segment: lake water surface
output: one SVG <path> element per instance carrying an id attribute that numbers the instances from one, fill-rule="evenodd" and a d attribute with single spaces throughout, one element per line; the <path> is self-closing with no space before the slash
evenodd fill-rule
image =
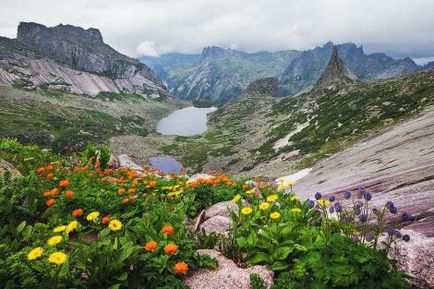
<path id="1" fill-rule="evenodd" d="M 207 114 L 216 110 L 216 107 L 203 108 L 193 107 L 188 107 L 186 108 L 180 109 L 174 112 L 165 118 L 161 119 L 158 123 L 156 128 L 157 132 L 163 135 L 193 136 L 206 132 L 207 128 Z"/>
<path id="2" fill-rule="evenodd" d="M 150 165 L 155 169 L 160 169 L 163 173 L 168 174 L 170 173 L 179 174 L 180 172 L 183 168 L 182 164 L 172 157 L 170 156 L 155 156 L 157 157 L 152 157 L 148 159 L 147 163 Z"/>

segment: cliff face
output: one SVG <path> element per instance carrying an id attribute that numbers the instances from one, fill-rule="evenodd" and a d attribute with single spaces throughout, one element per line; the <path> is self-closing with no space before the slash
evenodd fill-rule
<path id="1" fill-rule="evenodd" d="M 37 23 L 20 23 L 18 28 L 17 39 L 0 38 L 0 85 L 17 85 L 31 89 L 38 87 L 43 87 L 56 90 L 64 90 L 79 94 L 95 95 L 102 91 L 115 92 L 125 91 L 148 95 L 155 94 L 168 94 L 163 84 L 150 68 L 136 59 L 128 57 L 118 52 L 103 42 L 103 38 L 99 30 L 91 28 L 86 30 L 82 28 L 69 25 L 61 25 L 49 28 Z"/>

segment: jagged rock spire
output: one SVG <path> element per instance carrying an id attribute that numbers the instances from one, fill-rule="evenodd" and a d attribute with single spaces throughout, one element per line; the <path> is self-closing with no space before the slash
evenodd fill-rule
<path id="1" fill-rule="evenodd" d="M 314 88 L 319 89 L 337 89 L 352 86 L 358 82 L 357 78 L 345 65 L 338 55 L 337 47 L 334 45 L 332 52 L 330 60 L 327 66 L 316 83 Z"/>

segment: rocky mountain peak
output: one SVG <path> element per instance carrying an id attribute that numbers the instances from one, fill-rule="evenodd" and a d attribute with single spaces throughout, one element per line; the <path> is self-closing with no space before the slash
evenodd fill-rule
<path id="1" fill-rule="evenodd" d="M 316 83 L 314 88 L 325 89 L 332 89 L 339 88 L 347 86 L 352 86 L 358 82 L 357 77 L 347 68 L 342 60 L 338 55 L 338 51 L 336 46 L 334 46 L 332 52 L 329 62 L 327 66 Z"/>
<path id="2" fill-rule="evenodd" d="M 203 48 L 202 53 L 202 55 L 204 58 L 209 57 L 219 57 L 223 56 L 227 54 L 228 50 L 222 48 L 217 46 L 211 46 Z"/>
<path id="3" fill-rule="evenodd" d="M 270 78 L 265 78 L 256 80 L 250 83 L 245 90 L 246 94 L 261 94 L 270 95 L 276 97 L 280 96 L 279 95 L 278 88 L 278 79 L 275 77 L 268 77 Z"/>

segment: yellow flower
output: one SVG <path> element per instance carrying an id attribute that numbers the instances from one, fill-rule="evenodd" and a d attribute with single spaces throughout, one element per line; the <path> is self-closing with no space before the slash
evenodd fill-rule
<path id="1" fill-rule="evenodd" d="M 91 212 L 91 213 L 87 215 L 86 219 L 89 221 L 91 221 L 97 218 L 99 218 L 97 217 L 101 214 L 97 211 L 93 212 Z"/>
<path id="2" fill-rule="evenodd" d="M 109 228 L 113 231 L 118 231 L 122 229 L 122 223 L 118 220 L 115 219 L 115 220 L 110 221 L 109 226 Z"/>
<path id="3" fill-rule="evenodd" d="M 267 197 L 267 202 L 274 202 L 278 200 L 278 196 L 275 194 L 271 195 Z"/>
<path id="4" fill-rule="evenodd" d="M 278 212 L 272 212 L 270 215 L 270 216 L 272 219 L 276 219 L 280 218 L 281 214 Z"/>
<path id="5" fill-rule="evenodd" d="M 250 195 L 255 193 L 255 190 L 253 189 L 251 189 L 245 192 L 247 193 L 245 194 Z"/>
<path id="6" fill-rule="evenodd" d="M 53 229 L 53 232 L 56 233 L 62 232 L 66 230 L 66 226 L 64 225 L 60 225 L 62 226 L 59 226 Z"/>
<path id="7" fill-rule="evenodd" d="M 71 221 L 66 227 L 65 231 L 69 233 L 70 232 L 74 231 L 78 226 L 79 225 L 78 221 L 74 220 L 75 221 Z"/>
<path id="8" fill-rule="evenodd" d="M 294 208 L 290 210 L 292 211 L 290 212 L 297 214 L 302 212 L 303 211 L 299 208 Z"/>
<path id="9" fill-rule="evenodd" d="M 238 203 L 241 199 L 241 195 L 237 194 L 237 195 L 233 197 L 232 201 L 235 203 Z"/>
<path id="10" fill-rule="evenodd" d="M 260 204 L 259 207 L 260 210 L 265 210 L 269 208 L 270 207 L 270 203 L 266 202 L 264 202 Z"/>
<path id="11" fill-rule="evenodd" d="M 328 206 L 331 202 L 327 200 L 323 199 L 319 199 L 321 200 L 318 200 L 318 203 L 322 206 Z"/>
<path id="12" fill-rule="evenodd" d="M 51 246 L 54 246 L 60 243 L 61 241 L 62 243 L 63 237 L 59 235 L 56 235 L 54 236 L 49 239 L 48 238 L 47 244 Z"/>
<path id="13" fill-rule="evenodd" d="M 38 247 L 30 251 L 28 255 L 27 256 L 28 260 L 34 260 L 42 256 L 43 252 L 44 251 L 42 247 Z"/>
<path id="14" fill-rule="evenodd" d="M 290 198 L 292 201 L 296 201 L 300 200 L 300 196 L 296 195 L 295 195 Z"/>
<path id="15" fill-rule="evenodd" d="M 67 255 L 64 253 L 60 251 L 59 251 L 51 254 L 48 259 L 49 262 L 55 264 L 60 265 L 66 262 L 67 258 Z"/>
<path id="16" fill-rule="evenodd" d="M 241 213 L 244 215 L 248 215 L 252 213 L 253 211 L 251 207 L 244 207 L 241 209 Z"/>
<path id="17" fill-rule="evenodd" d="M 295 184 L 295 180 L 289 180 L 286 182 L 288 185 L 289 186 L 293 186 Z"/>

